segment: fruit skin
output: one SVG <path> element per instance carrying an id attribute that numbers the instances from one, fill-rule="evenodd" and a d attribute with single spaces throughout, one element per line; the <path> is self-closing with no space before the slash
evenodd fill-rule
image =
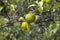
<path id="1" fill-rule="evenodd" d="M 45 0 L 46 3 L 51 3 L 53 1 L 51 0 Z"/>
<path id="2" fill-rule="evenodd" d="M 21 28 L 24 30 L 30 31 L 30 24 L 27 22 L 22 22 Z"/>
<path id="3" fill-rule="evenodd" d="M 35 20 L 35 14 L 31 12 L 30 12 L 25 16 L 25 20 L 30 23 L 34 22 Z"/>

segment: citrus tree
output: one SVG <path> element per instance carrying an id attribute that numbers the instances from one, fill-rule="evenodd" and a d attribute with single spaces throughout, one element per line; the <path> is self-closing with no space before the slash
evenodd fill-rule
<path id="1" fill-rule="evenodd" d="M 60 40 L 60 1 L 58 0 L 0 0 L 0 40 Z"/>

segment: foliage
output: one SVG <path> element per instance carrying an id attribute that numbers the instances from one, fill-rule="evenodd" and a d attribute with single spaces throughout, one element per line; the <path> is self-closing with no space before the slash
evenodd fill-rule
<path id="1" fill-rule="evenodd" d="M 0 40 L 60 40 L 60 1 L 58 0 L 0 0 Z M 31 14 L 29 13 L 32 12 Z"/>

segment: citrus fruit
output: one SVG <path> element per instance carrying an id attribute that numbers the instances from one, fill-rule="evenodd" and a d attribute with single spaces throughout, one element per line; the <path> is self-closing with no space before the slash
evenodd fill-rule
<path id="1" fill-rule="evenodd" d="M 51 0 L 45 0 L 46 3 L 51 3 L 53 1 Z"/>
<path id="2" fill-rule="evenodd" d="M 22 22 L 21 28 L 24 30 L 30 31 L 30 26 L 28 22 Z"/>
<path id="3" fill-rule="evenodd" d="M 34 22 L 35 18 L 35 14 L 31 12 L 29 12 L 25 17 L 26 21 L 30 23 Z"/>

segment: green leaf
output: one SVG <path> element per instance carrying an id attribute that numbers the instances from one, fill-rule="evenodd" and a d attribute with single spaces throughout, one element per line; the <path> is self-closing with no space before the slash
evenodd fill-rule
<path id="1" fill-rule="evenodd" d="M 54 4 L 53 8 L 58 9 L 56 8 L 60 7 L 60 3 L 55 3 L 57 4 Z"/>
<path id="2" fill-rule="evenodd" d="M 30 0 L 30 2 L 31 4 L 33 0 Z"/>
<path id="3" fill-rule="evenodd" d="M 46 11 L 50 9 L 51 5 L 47 4 L 45 4 L 43 9 L 45 10 L 43 11 Z"/>
<path id="4" fill-rule="evenodd" d="M 3 8 L 3 6 L 0 6 L 0 12 Z"/>
<path id="5" fill-rule="evenodd" d="M 41 14 L 43 10 L 43 7 L 39 7 L 38 10 Z"/>
<path id="6" fill-rule="evenodd" d="M 0 18 L 0 25 L 4 24 L 5 22 L 4 18 Z"/>
<path id="7" fill-rule="evenodd" d="M 39 1 L 36 1 L 38 7 L 42 7 L 43 6 L 43 2 L 41 1 L 37 2 Z"/>
<path id="8" fill-rule="evenodd" d="M 46 30 L 44 34 L 46 40 L 46 36 L 48 39 L 51 37 L 56 33 L 60 26 L 59 27 L 60 24 L 58 20 L 56 23 L 50 24 L 48 28 L 44 29 Z M 51 28 L 54 27 L 53 29 Z"/>
<path id="9" fill-rule="evenodd" d="M 17 3 L 22 0 L 16 0 Z"/>

